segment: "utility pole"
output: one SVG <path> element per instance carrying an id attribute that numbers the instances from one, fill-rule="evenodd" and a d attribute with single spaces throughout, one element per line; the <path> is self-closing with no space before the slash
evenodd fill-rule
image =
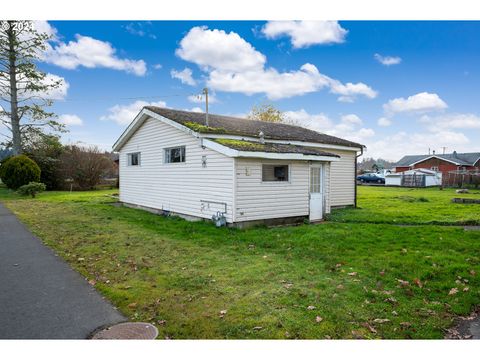
<path id="1" fill-rule="evenodd" d="M 205 95 L 206 104 L 205 102 L 206 110 L 206 118 L 205 120 L 207 128 L 209 125 L 209 121 L 208 104 L 208 88 L 204 88 L 203 90 L 203 94 Z"/>

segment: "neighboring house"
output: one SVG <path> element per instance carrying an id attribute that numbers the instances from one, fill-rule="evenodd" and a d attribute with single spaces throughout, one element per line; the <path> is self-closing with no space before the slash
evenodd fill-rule
<path id="1" fill-rule="evenodd" d="M 425 155 L 408 155 L 399 160 L 395 166 L 395 172 L 402 172 L 407 170 L 423 168 L 441 172 L 445 177 L 449 172 L 456 171 L 467 171 L 480 172 L 480 152 L 470 153 L 459 153 L 455 152 L 448 154 L 439 155 L 434 152 L 433 154 Z"/>
<path id="2" fill-rule="evenodd" d="M 431 170 L 427 169 L 420 168 L 412 170 L 407 170 L 402 172 L 386 174 L 385 177 L 385 185 L 389 186 L 422 187 L 438 186 L 442 185 L 442 173 L 438 171 Z"/>
<path id="3" fill-rule="evenodd" d="M 211 219 L 218 211 L 225 216 L 227 223 L 241 225 L 249 222 L 284 223 L 297 221 L 307 218 L 311 221 L 321 220 L 333 207 L 356 205 L 355 177 L 356 156 L 363 151 L 363 145 L 292 125 L 257 121 L 210 114 L 207 127 L 205 114 L 148 106 L 140 112 L 113 146 L 113 151 L 119 152 L 120 202 L 156 212 L 173 213 L 187 217 Z"/>

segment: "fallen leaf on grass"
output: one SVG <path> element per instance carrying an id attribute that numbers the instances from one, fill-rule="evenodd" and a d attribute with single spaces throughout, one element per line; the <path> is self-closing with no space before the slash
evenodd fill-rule
<path id="1" fill-rule="evenodd" d="M 361 324 L 361 325 L 369 330 L 371 333 L 376 334 L 377 332 L 377 331 L 373 326 L 366 322 L 364 323 Z"/>
<path id="2" fill-rule="evenodd" d="M 132 309 L 136 308 L 138 304 L 135 302 L 128 304 L 128 308 Z"/>
<path id="3" fill-rule="evenodd" d="M 316 309 L 316 307 L 312 305 L 311 305 L 307 307 L 307 310 L 312 310 Z"/>
<path id="4" fill-rule="evenodd" d="M 227 310 L 221 310 L 220 313 L 220 317 L 222 318 L 227 314 Z"/>
<path id="5" fill-rule="evenodd" d="M 412 281 L 420 288 L 424 287 L 423 286 L 422 281 L 421 283 L 420 279 L 416 278 Z"/>
<path id="6" fill-rule="evenodd" d="M 376 324 L 377 323 L 381 324 L 386 323 L 391 321 L 388 319 L 382 319 L 378 318 L 373 320 Z"/>
<path id="7" fill-rule="evenodd" d="M 401 284 L 399 285 L 405 287 L 410 285 L 409 282 L 401 279 L 397 279 L 397 281 Z"/>
<path id="8" fill-rule="evenodd" d="M 356 276 L 357 274 L 357 272 L 351 272 L 347 274 L 350 276 Z"/>
<path id="9" fill-rule="evenodd" d="M 473 270 L 470 270 L 470 274 L 473 276 L 477 275 L 476 274 L 475 270 L 471 269 Z"/>
<path id="10" fill-rule="evenodd" d="M 449 291 L 448 295 L 452 296 L 458 293 L 458 289 L 457 288 L 453 288 Z"/>
<path id="11" fill-rule="evenodd" d="M 396 298 L 392 297 L 388 297 L 390 298 L 386 298 L 384 301 L 392 304 L 397 303 L 397 302 Z"/>
<path id="12" fill-rule="evenodd" d="M 324 320 L 323 319 L 323 318 L 319 316 L 318 317 L 317 315 L 315 320 L 318 324 L 319 323 Z"/>
<path id="13" fill-rule="evenodd" d="M 158 320 L 158 322 L 157 323 L 162 326 L 166 325 L 166 320 Z"/>
<path id="14" fill-rule="evenodd" d="M 96 282 L 94 279 L 92 279 L 88 281 L 89 284 L 93 286 L 95 286 Z"/>
<path id="15" fill-rule="evenodd" d="M 469 287 L 464 287 L 463 290 L 463 292 L 468 292 L 469 291 Z"/>

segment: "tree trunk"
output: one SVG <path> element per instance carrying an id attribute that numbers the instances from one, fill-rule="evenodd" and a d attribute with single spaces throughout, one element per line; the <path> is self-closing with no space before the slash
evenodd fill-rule
<path id="1" fill-rule="evenodd" d="M 9 21 L 10 28 L 7 30 L 9 46 L 9 67 L 10 87 L 11 117 L 11 126 L 12 134 L 13 152 L 15 156 L 22 153 L 21 135 L 20 128 L 20 121 L 18 113 L 17 81 L 16 76 L 16 57 L 15 48 L 16 36 L 13 29 L 14 23 Z"/>

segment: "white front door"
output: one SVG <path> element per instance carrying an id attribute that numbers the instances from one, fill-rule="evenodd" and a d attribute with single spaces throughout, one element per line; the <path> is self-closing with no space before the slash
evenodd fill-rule
<path id="1" fill-rule="evenodd" d="M 309 217 L 310 221 L 322 220 L 323 216 L 323 165 L 312 165 L 310 169 L 310 185 L 309 189 L 310 193 L 309 196 L 310 200 L 310 213 Z"/>

